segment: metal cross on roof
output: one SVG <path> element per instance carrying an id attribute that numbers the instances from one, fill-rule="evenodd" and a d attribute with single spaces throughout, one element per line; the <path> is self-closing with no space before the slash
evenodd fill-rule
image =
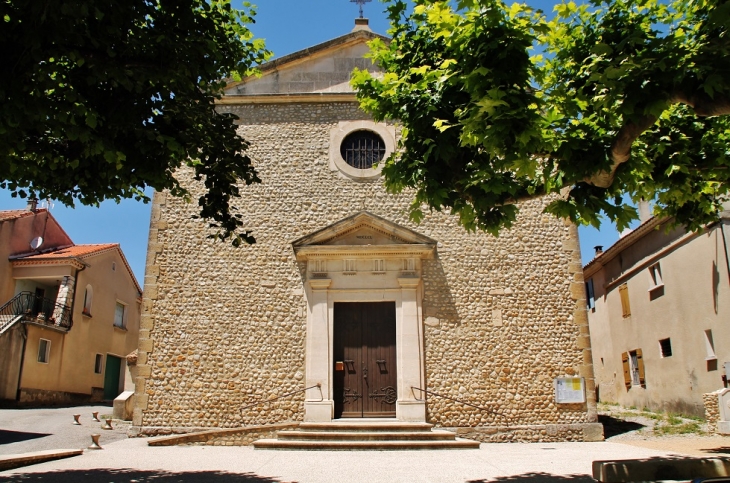
<path id="1" fill-rule="evenodd" d="M 363 18 L 363 7 L 365 3 L 368 3 L 372 1 L 373 0 L 349 0 L 353 3 L 355 3 L 359 4 L 359 10 L 360 18 Z"/>

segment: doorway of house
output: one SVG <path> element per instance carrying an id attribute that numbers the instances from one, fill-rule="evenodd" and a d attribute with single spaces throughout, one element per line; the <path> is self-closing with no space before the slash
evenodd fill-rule
<path id="1" fill-rule="evenodd" d="M 110 355 L 106 355 L 106 366 L 104 378 L 104 400 L 114 400 L 119 394 L 119 387 L 121 364 L 121 358 Z"/>
<path id="2" fill-rule="evenodd" d="M 354 418 L 395 417 L 396 413 L 395 405 L 397 397 L 396 352 L 396 323 L 395 302 L 342 302 L 334 304 L 334 390 L 335 418 Z"/>

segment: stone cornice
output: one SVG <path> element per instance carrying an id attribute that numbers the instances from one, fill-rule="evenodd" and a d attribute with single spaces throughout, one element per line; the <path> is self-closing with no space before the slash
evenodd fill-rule
<path id="1" fill-rule="evenodd" d="M 346 258 L 369 258 L 373 257 L 388 258 L 410 258 L 414 257 L 423 258 L 432 258 L 435 250 L 435 245 L 427 244 L 389 244 L 387 245 L 314 245 L 299 247 L 295 249 L 297 261 L 304 261 L 315 258 L 341 259 Z"/>
<path id="2" fill-rule="evenodd" d="M 57 259 L 29 260 L 16 260 L 12 261 L 12 267 L 52 266 L 70 266 L 80 270 L 84 268 L 86 264 L 76 258 L 61 258 Z"/>
<path id="3" fill-rule="evenodd" d="M 215 101 L 216 105 L 223 106 L 258 104 L 281 104 L 304 103 L 316 103 L 347 102 L 356 103 L 357 101 L 355 93 L 326 93 L 272 94 L 242 95 L 228 95 Z"/>

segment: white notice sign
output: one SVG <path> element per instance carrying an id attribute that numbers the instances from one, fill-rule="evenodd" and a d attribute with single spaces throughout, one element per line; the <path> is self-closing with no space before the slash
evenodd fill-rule
<path id="1" fill-rule="evenodd" d="M 556 378 L 554 383 L 555 387 L 555 397 L 557 403 L 583 403 L 586 401 L 585 396 L 585 391 L 584 378 L 580 377 L 565 377 L 561 378 Z"/>

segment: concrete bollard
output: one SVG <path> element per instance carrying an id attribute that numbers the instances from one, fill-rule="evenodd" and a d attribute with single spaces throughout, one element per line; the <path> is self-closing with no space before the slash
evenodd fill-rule
<path id="1" fill-rule="evenodd" d="M 98 417 L 98 412 L 92 412 L 92 420 L 96 422 L 100 422 L 100 421 Z"/>
<path id="2" fill-rule="evenodd" d="M 74 421 L 72 424 L 77 425 L 81 425 L 80 420 L 79 422 L 80 414 L 75 414 L 73 415 Z"/>
<path id="3" fill-rule="evenodd" d="M 108 419 L 104 420 L 106 421 L 104 425 L 100 428 L 106 430 L 111 430 L 115 429 L 112 426 L 112 419 Z"/>
<path id="4" fill-rule="evenodd" d="M 93 434 L 91 435 L 92 443 L 87 449 L 94 450 L 98 450 L 103 449 L 99 444 L 99 442 L 100 434 Z"/>

